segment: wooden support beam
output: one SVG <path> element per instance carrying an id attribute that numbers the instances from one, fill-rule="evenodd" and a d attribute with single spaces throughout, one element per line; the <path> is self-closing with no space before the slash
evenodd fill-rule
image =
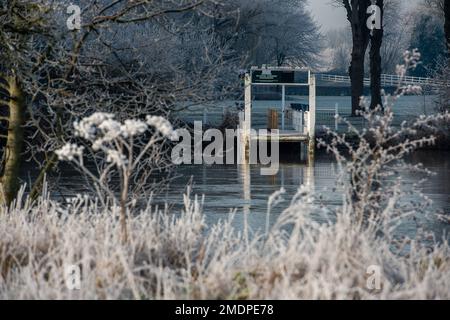
<path id="1" fill-rule="evenodd" d="M 276 109 L 268 109 L 268 125 L 267 127 L 269 130 L 278 129 L 278 124 L 279 120 L 278 117 L 278 113 Z"/>

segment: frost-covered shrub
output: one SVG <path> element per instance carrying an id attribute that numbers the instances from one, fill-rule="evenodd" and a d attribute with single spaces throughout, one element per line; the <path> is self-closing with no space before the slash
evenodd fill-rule
<path id="1" fill-rule="evenodd" d="M 153 169 L 161 169 L 169 165 L 162 160 L 163 144 L 168 139 L 175 139 L 177 135 L 170 122 L 163 117 L 155 116 L 147 116 L 145 121 L 130 119 L 120 122 L 116 120 L 113 114 L 98 112 L 73 124 L 75 135 L 85 140 L 90 151 L 94 156 L 95 166 L 86 166 L 84 162 L 84 154 L 85 148 L 72 143 L 68 143 L 56 152 L 60 160 L 69 161 L 85 174 L 95 186 L 97 194 L 104 204 L 111 200 L 113 205 L 119 205 L 121 214 L 120 219 L 122 227 L 122 236 L 125 241 L 129 237 L 126 222 L 130 207 L 135 203 L 139 193 L 145 192 Z M 96 172 L 92 172 L 92 167 L 101 169 Z"/>
<path id="2" fill-rule="evenodd" d="M 242 236 L 245 232 L 233 228 L 231 219 L 206 227 L 199 200 L 184 196 L 185 206 L 181 213 L 156 210 L 150 206 L 141 209 L 140 214 L 129 217 L 129 228 L 133 236 L 131 241 L 123 242 L 120 235 L 119 207 L 105 207 L 96 200 L 81 196 L 74 199 L 66 206 L 47 198 L 40 198 L 34 206 L 23 200 L 24 205 L 0 209 L 0 299 L 446 299 L 450 298 L 450 249 L 447 242 L 439 243 L 432 240 L 425 245 L 417 239 L 393 239 L 390 228 L 384 228 L 385 234 L 381 236 L 373 228 L 361 228 L 356 224 L 351 211 L 340 208 L 332 222 L 318 223 L 315 216 L 324 209 L 317 206 L 308 189 L 301 187 L 275 224 L 266 233 L 249 240 Z M 69 290 L 66 269 L 72 265 L 81 269 L 80 290 Z M 377 266 L 380 271 L 380 288 L 370 287 L 371 266 Z M 391 224 L 390 215 L 385 215 L 386 225 Z"/>
<path id="3" fill-rule="evenodd" d="M 340 134 L 329 129 L 327 130 L 331 142 L 320 141 L 320 145 L 334 155 L 341 176 L 339 181 L 344 194 L 345 210 L 352 211 L 352 216 L 358 224 L 368 224 L 377 227 L 385 220 L 385 214 L 400 218 L 409 213 L 419 215 L 423 213 L 429 203 L 428 198 L 416 192 L 417 201 L 410 201 L 402 203 L 400 199 L 405 196 L 401 191 L 402 180 L 398 178 L 398 172 L 402 170 L 414 170 L 418 172 L 425 172 L 420 165 L 412 166 L 406 164 L 404 158 L 420 147 L 433 145 L 436 139 L 434 135 L 437 131 L 437 123 L 450 123 L 450 116 L 447 112 L 427 117 L 423 116 L 410 123 L 403 122 L 399 128 L 393 125 L 394 118 L 393 105 L 402 95 L 421 91 L 420 87 L 405 85 L 401 83 L 394 95 L 384 95 L 384 108 L 379 107 L 373 110 L 369 109 L 367 102 L 364 98 L 361 100 L 362 114 L 368 127 L 360 131 L 345 119 L 339 119 L 348 125 L 348 133 Z M 416 67 L 420 58 L 418 51 L 405 51 L 404 58 L 405 64 L 397 66 L 397 75 L 403 80 L 408 70 Z M 357 145 L 350 143 L 347 139 L 348 134 L 357 138 Z"/>
<path id="4" fill-rule="evenodd" d="M 437 62 L 436 70 L 431 73 L 430 77 L 440 84 L 434 88 L 433 86 L 431 93 L 436 97 L 434 101 L 437 109 L 436 111 L 444 115 L 450 111 L 450 60 L 447 58 L 439 58 Z M 418 129 L 425 134 L 432 132 L 436 137 L 436 143 L 440 148 L 447 149 L 450 142 L 450 122 L 443 118 L 439 119 L 435 119 L 429 126 L 429 123 L 426 123 Z"/>
<path id="5" fill-rule="evenodd" d="M 442 84 L 437 89 L 437 99 L 438 111 L 445 112 L 450 110 L 450 60 L 446 58 L 442 58 L 437 60 L 437 65 L 436 69 L 431 76 L 432 78 L 441 82 Z"/>

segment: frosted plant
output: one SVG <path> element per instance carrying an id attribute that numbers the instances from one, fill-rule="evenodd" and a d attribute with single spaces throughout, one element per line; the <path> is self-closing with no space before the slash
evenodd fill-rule
<path id="1" fill-rule="evenodd" d="M 168 138 L 175 140 L 178 138 L 176 131 L 174 131 L 172 126 L 170 122 L 164 118 L 159 116 L 147 116 L 146 119 L 148 125 L 152 126 L 163 135 Z"/>
<path id="2" fill-rule="evenodd" d="M 68 161 L 72 161 L 77 157 L 82 164 L 83 160 L 83 153 L 84 147 L 73 144 L 68 143 L 62 148 L 56 151 L 56 153 L 58 156 L 60 160 Z"/>
<path id="3" fill-rule="evenodd" d="M 432 78 L 440 82 L 436 92 L 435 101 L 439 112 L 444 113 L 450 111 L 450 60 L 447 56 L 443 58 L 437 59 L 437 66 L 436 70 L 431 75 Z M 438 141 L 437 143 L 445 147 L 449 145 L 450 141 L 450 123 L 441 121 L 437 123 L 438 130 L 437 131 Z"/>
<path id="4" fill-rule="evenodd" d="M 136 201 L 137 193 L 144 191 L 147 181 L 146 177 L 151 176 L 151 164 L 158 164 L 158 170 L 169 164 L 163 164 L 153 161 L 160 156 L 163 145 L 168 138 L 173 139 L 178 136 L 169 121 L 161 117 L 148 116 L 146 121 L 127 119 L 122 123 L 116 120 L 113 114 L 99 112 L 74 123 L 75 134 L 86 141 L 94 155 L 93 159 L 96 163 L 95 168 L 101 168 L 100 172 L 94 173 L 90 167 L 84 163 L 83 158 L 84 147 L 72 143 L 68 143 L 56 152 L 60 160 L 69 161 L 73 163 L 94 182 L 98 195 L 107 194 L 99 197 L 105 201 L 112 200 L 120 205 L 121 215 L 122 235 L 125 242 L 128 238 L 126 222 L 129 208 Z M 119 180 L 119 189 L 115 188 L 115 177 Z M 133 184 L 134 190 L 130 197 L 130 189 Z"/>
<path id="5" fill-rule="evenodd" d="M 420 88 L 402 84 L 407 71 L 417 65 L 420 55 L 417 50 L 407 51 L 404 56 L 405 64 L 397 67 L 397 73 L 402 80 L 394 95 L 384 95 L 385 104 L 384 109 L 369 110 L 366 100 L 362 98 L 361 102 L 363 110 L 362 115 L 366 121 L 367 129 L 359 130 L 344 119 L 339 119 L 347 124 L 349 133 L 341 134 L 327 130 L 331 138 L 331 142 L 320 141 L 320 145 L 324 147 L 335 156 L 341 176 L 340 181 L 341 187 L 344 191 L 343 200 L 346 205 L 342 208 L 351 213 L 351 217 L 359 226 L 378 228 L 388 219 L 385 215 L 390 215 L 389 219 L 392 223 L 394 216 L 398 221 L 406 215 L 418 215 L 424 212 L 430 201 L 419 192 L 415 193 L 416 201 L 400 202 L 405 195 L 401 190 L 401 180 L 396 178 L 398 170 L 414 170 L 420 172 L 425 172 L 420 165 L 412 166 L 405 163 L 404 158 L 417 148 L 434 144 L 436 139 L 431 129 L 427 134 L 420 134 L 424 127 L 433 128 L 436 122 L 450 122 L 449 114 L 440 114 L 428 117 L 424 116 L 420 117 L 411 123 L 402 123 L 399 129 L 393 126 L 394 115 L 393 106 L 398 98 L 407 93 L 420 91 Z M 352 136 L 357 142 L 351 143 L 347 136 Z"/>
<path id="6" fill-rule="evenodd" d="M 121 226 L 115 206 L 102 206 L 96 199 L 80 195 L 66 205 L 43 196 L 35 203 L 24 201 L 23 188 L 16 206 L 0 208 L 0 299 L 218 299 L 246 299 L 250 300 L 283 299 L 450 299 L 450 250 L 448 242 L 438 243 L 431 239 L 428 249 L 415 240 L 400 240 L 396 243 L 370 228 L 359 229 L 352 218 L 341 209 L 332 223 L 318 223 L 316 214 L 318 209 L 308 188 L 301 188 L 271 228 L 268 237 L 256 235 L 254 241 L 247 241 L 231 218 L 207 228 L 200 200 L 190 198 L 189 194 L 184 196 L 184 207 L 179 213 L 168 209 L 159 211 L 150 206 L 143 206 L 139 214 L 129 216 L 128 224 L 134 241 L 122 242 L 120 234 Z M 67 265 L 81 268 L 80 290 L 68 290 L 66 271 Z M 367 288 L 367 269 L 373 265 L 380 266 L 380 290 Z M 409 254 L 397 255 L 392 247 Z"/>

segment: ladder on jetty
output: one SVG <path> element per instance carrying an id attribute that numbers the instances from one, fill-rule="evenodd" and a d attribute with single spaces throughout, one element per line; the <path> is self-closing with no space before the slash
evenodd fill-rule
<path id="1" fill-rule="evenodd" d="M 315 145 L 316 103 L 316 77 L 310 70 L 279 67 L 269 67 L 263 66 L 262 68 L 252 67 L 249 73 L 245 73 L 245 95 L 244 110 L 240 115 L 240 146 L 241 164 L 249 164 L 251 143 L 255 141 L 272 139 L 272 132 L 264 131 L 267 133 L 257 133 L 252 128 L 252 88 L 260 86 L 274 86 L 281 87 L 282 91 L 281 98 L 281 130 L 276 130 L 276 134 L 280 142 L 297 142 L 307 146 L 308 156 L 308 162 L 312 163 L 314 159 Z M 293 119 L 302 119 L 294 125 L 294 129 L 286 130 L 286 116 L 288 109 L 286 106 L 286 87 L 309 87 L 309 110 L 305 112 L 290 109 L 289 111 Z M 296 72 L 308 73 L 306 81 L 298 80 L 296 76 Z"/>

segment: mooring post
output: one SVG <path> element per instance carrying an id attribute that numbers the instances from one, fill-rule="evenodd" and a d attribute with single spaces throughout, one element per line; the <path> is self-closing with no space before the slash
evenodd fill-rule
<path id="1" fill-rule="evenodd" d="M 247 73 L 245 76 L 245 87 L 244 110 L 244 117 L 243 128 L 240 134 L 241 138 L 241 164 L 245 164 L 249 163 L 250 152 L 249 147 L 250 149 L 251 121 L 252 94 L 252 89 L 251 76 Z"/>
<path id="2" fill-rule="evenodd" d="M 339 105 L 337 102 L 335 105 L 335 129 L 336 133 L 338 131 L 339 117 Z"/>
<path id="3" fill-rule="evenodd" d="M 316 80 L 315 75 L 311 74 L 309 76 L 309 109 L 308 118 L 309 116 L 308 123 L 308 147 L 309 161 L 312 165 L 314 161 L 315 145 L 315 131 L 316 109 Z"/>
<path id="4" fill-rule="evenodd" d="M 285 85 L 282 85 L 282 126 L 282 130 L 285 130 L 285 109 L 286 89 Z"/>

